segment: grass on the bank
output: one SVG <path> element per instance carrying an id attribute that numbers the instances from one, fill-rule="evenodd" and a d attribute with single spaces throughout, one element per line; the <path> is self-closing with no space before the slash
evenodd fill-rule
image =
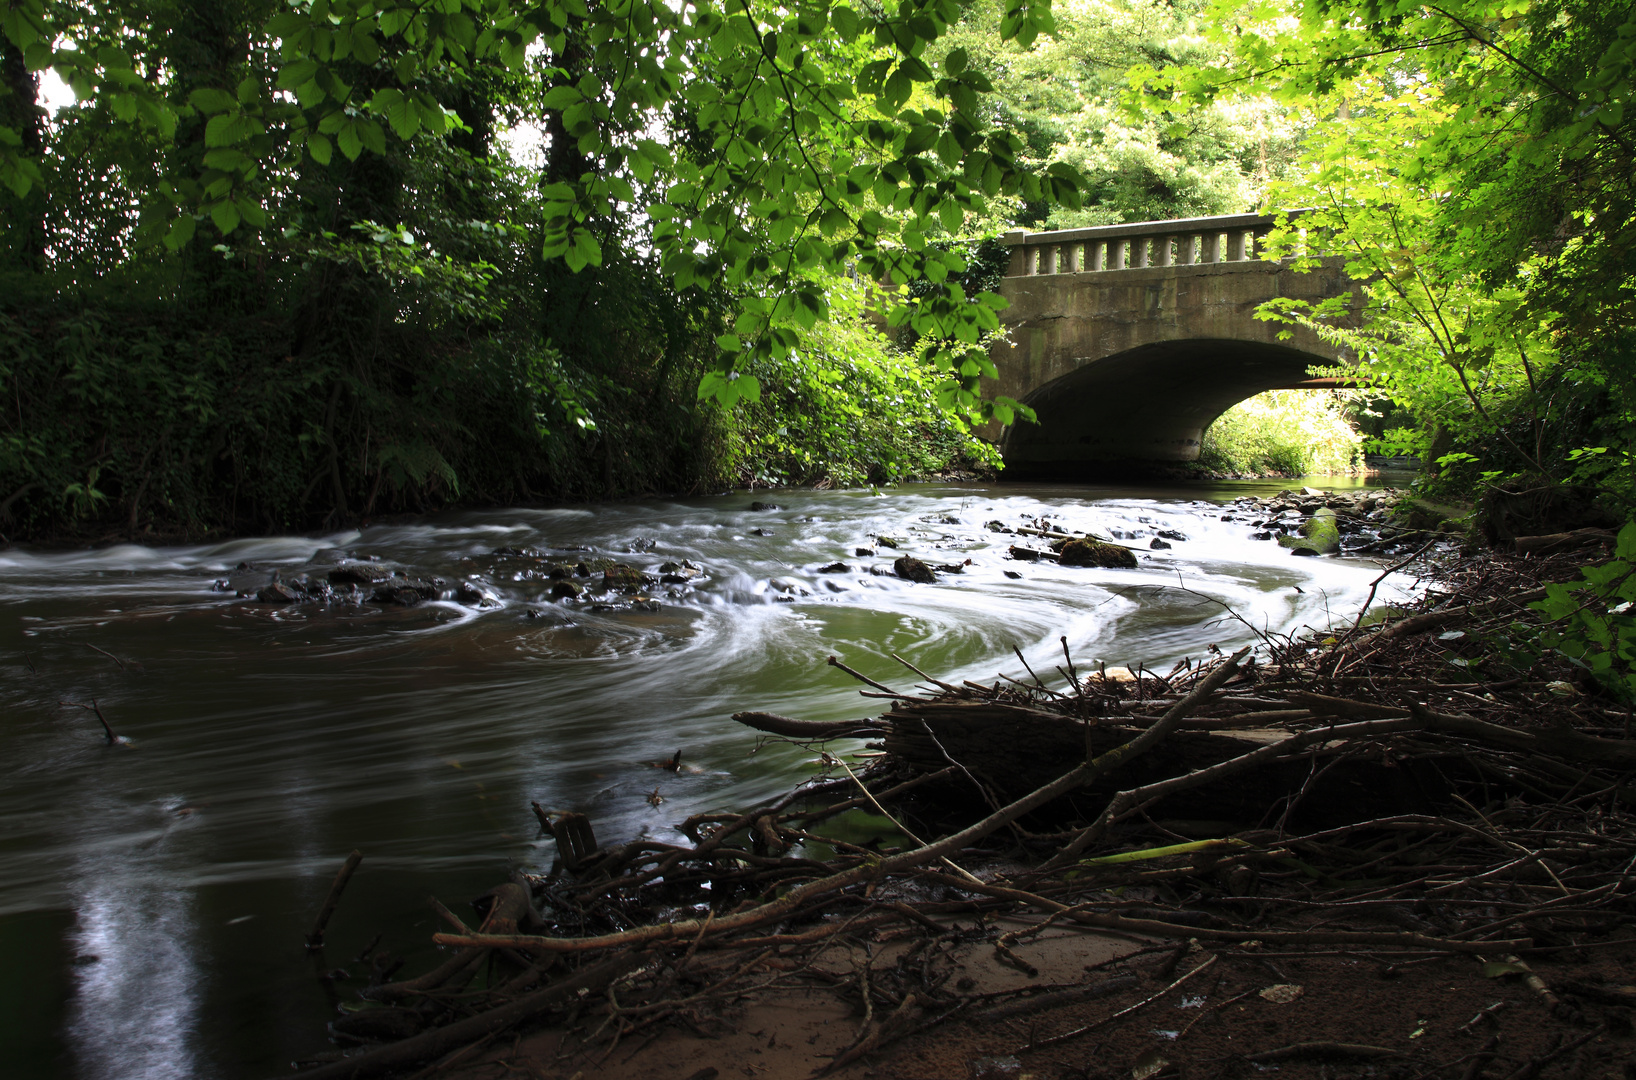
<path id="1" fill-rule="evenodd" d="M 1253 475 L 1350 475 L 1362 469 L 1364 436 L 1349 422 L 1345 395 L 1334 390 L 1271 390 L 1242 401 L 1220 416 L 1203 434 L 1199 466 L 1213 471 Z"/>

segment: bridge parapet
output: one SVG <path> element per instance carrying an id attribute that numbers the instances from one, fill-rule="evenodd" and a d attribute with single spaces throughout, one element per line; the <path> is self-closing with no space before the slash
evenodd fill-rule
<path id="1" fill-rule="evenodd" d="M 1263 241 L 1276 224 L 1273 215 L 1239 214 L 1036 232 L 1016 231 L 1005 234 L 1001 240 L 1012 249 L 1006 277 L 1106 272 L 1161 267 L 1258 261 Z"/>

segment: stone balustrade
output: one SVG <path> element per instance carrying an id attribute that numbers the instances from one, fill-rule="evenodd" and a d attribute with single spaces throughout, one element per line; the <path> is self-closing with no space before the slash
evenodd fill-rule
<path id="1" fill-rule="evenodd" d="M 1260 257 L 1262 240 L 1272 229 L 1276 220 L 1270 215 L 1240 214 L 1039 232 L 1016 231 L 1005 234 L 1002 241 L 1012 248 L 1006 277 L 1109 272 L 1120 270 L 1254 261 Z"/>

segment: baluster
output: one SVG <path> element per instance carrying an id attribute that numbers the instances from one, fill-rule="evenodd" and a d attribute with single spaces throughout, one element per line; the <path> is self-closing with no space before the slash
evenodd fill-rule
<path id="1" fill-rule="evenodd" d="M 1087 270 L 1093 272 L 1105 271 L 1108 267 L 1108 245 L 1106 241 L 1096 240 L 1087 244 Z"/>
<path id="2" fill-rule="evenodd" d="M 1175 238 L 1170 236 L 1164 236 L 1154 239 L 1154 265 L 1165 267 L 1173 265 L 1173 255 L 1172 248 Z"/>
<path id="3" fill-rule="evenodd" d="M 1149 239 L 1145 237 L 1137 237 L 1130 241 L 1131 253 L 1129 262 L 1132 268 L 1146 268 L 1149 264 Z"/>
<path id="4" fill-rule="evenodd" d="M 1058 274 L 1063 273 L 1063 250 L 1061 245 L 1052 245 L 1048 252 L 1048 268 L 1047 273 Z"/>
<path id="5" fill-rule="evenodd" d="M 1066 246 L 1066 257 L 1067 263 L 1065 273 L 1076 274 L 1084 271 L 1084 250 L 1085 246 L 1081 243 L 1074 243 Z"/>
<path id="6" fill-rule="evenodd" d="M 1107 269 L 1116 271 L 1126 269 L 1129 252 L 1129 241 L 1122 239 L 1109 239 L 1108 244 L 1108 260 Z"/>
<path id="7" fill-rule="evenodd" d="M 1221 234 L 1216 232 L 1211 232 L 1201 235 L 1201 248 L 1200 263 L 1215 263 L 1221 261 Z"/>
<path id="8" fill-rule="evenodd" d="M 1036 276 L 1039 272 L 1038 262 L 1039 258 L 1039 248 L 1032 246 L 1026 247 L 1025 264 L 1025 276 Z"/>
<path id="9" fill-rule="evenodd" d="M 1249 256 L 1266 260 L 1267 242 L 1271 229 L 1263 228 L 1254 231 L 1252 235 L 1253 253 Z"/>
<path id="10" fill-rule="evenodd" d="M 1175 261 L 1177 265 L 1192 265 L 1195 260 L 1195 244 L 1198 238 L 1196 234 L 1181 234 L 1176 239 Z"/>
<path id="11" fill-rule="evenodd" d="M 1246 257 L 1246 230 L 1240 229 L 1234 229 L 1227 232 L 1227 249 L 1225 261 L 1233 262 L 1244 261 Z"/>

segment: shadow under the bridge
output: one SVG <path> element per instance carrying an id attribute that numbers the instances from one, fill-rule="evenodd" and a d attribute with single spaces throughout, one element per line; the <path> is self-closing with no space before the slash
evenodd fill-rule
<path id="1" fill-rule="evenodd" d="M 1100 479 L 1151 470 L 1156 465 L 1196 461 L 1203 433 L 1210 423 L 1236 403 L 1261 392 L 1310 384 L 1309 367 L 1333 365 L 1333 359 L 1283 345 L 1225 339 L 1192 339 L 1144 345 L 1085 365 L 1036 389 L 1023 400 L 1037 411 L 1038 423 L 1019 422 L 1008 430 L 1002 444 L 1007 479 Z"/>

